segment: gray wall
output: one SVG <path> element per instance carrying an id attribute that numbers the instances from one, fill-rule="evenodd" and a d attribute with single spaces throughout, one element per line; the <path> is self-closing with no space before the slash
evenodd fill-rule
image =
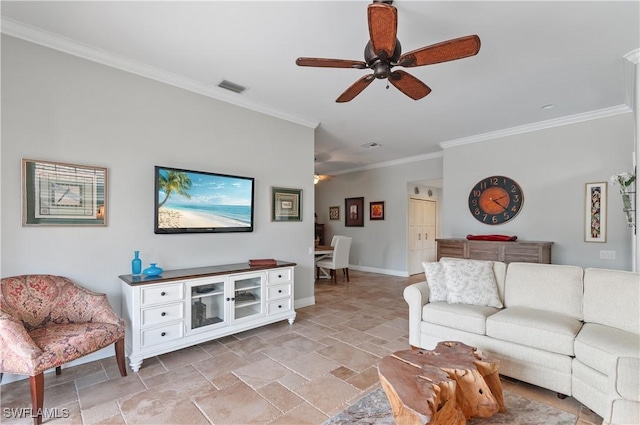
<path id="1" fill-rule="evenodd" d="M 632 169 L 632 153 L 634 149 L 634 116 L 630 113 L 474 143 L 445 148 L 443 158 L 356 172 L 333 177 L 316 185 L 316 208 L 319 220 L 329 227 L 329 234 L 346 234 L 354 237 L 351 259 L 353 267 L 395 275 L 407 275 L 407 189 L 414 186 L 408 182 L 443 178 L 442 195 L 435 190 L 438 203 L 438 225 L 440 237 L 464 237 L 468 234 L 503 234 L 516 235 L 523 240 L 548 240 L 554 242 L 552 258 L 553 263 L 627 270 L 632 269 L 632 231 L 626 224 L 617 187 L 608 185 L 607 243 L 584 243 L 584 223 L 585 183 L 608 182 L 611 175 Z M 468 193 L 480 179 L 492 175 L 507 175 L 522 185 L 525 196 L 524 207 L 518 216 L 510 222 L 495 226 L 485 225 L 474 219 L 468 209 Z M 344 197 L 365 196 L 365 207 L 371 201 L 386 201 L 385 222 L 371 222 L 366 215 L 364 228 L 344 227 Z M 341 221 L 328 221 L 328 208 L 332 205 L 341 205 Z M 616 260 L 600 260 L 600 250 L 616 251 Z"/>
<path id="2" fill-rule="evenodd" d="M 335 176 L 316 184 L 316 211 L 319 223 L 324 223 L 328 242 L 335 233 L 353 237 L 350 258 L 350 263 L 354 269 L 397 275 L 408 275 L 407 253 L 408 247 L 407 235 L 408 205 L 409 200 L 408 182 L 440 179 L 442 175 L 442 158 L 438 155 L 432 159 L 367 170 Z M 364 227 L 345 227 L 344 213 L 345 198 L 364 197 L 365 207 Z M 369 221 L 369 203 L 373 201 L 385 201 L 385 219 L 381 221 Z M 329 220 L 329 206 L 340 206 L 340 221 Z M 440 193 L 435 191 L 436 197 Z"/>
<path id="3" fill-rule="evenodd" d="M 313 256 L 308 252 L 313 244 L 313 129 L 245 109 L 10 37 L 2 36 L 2 60 L 1 233 L 1 276 L 34 273 L 64 274 L 93 290 L 106 293 L 116 311 L 120 312 L 120 282 L 117 275 L 131 273 L 130 262 L 134 250 L 140 250 L 144 268 L 152 261 L 167 269 L 245 262 L 251 258 L 275 258 L 299 263 L 295 270 L 295 297 L 298 303 L 313 303 Z M 157 235 L 153 234 L 154 164 L 255 177 L 255 229 L 253 233 L 218 234 Z M 108 226 L 100 228 L 78 227 L 21 227 L 21 158 L 47 160 L 108 167 Z M 270 190 L 273 186 L 303 189 L 303 222 L 270 222 Z"/>
<path id="4" fill-rule="evenodd" d="M 634 147 L 634 115 L 629 113 L 594 120 L 445 149 L 444 162 L 444 234 L 448 237 L 464 237 L 468 234 L 496 233 L 514 235 L 523 240 L 553 240 L 552 263 L 631 270 L 631 229 L 627 227 L 617 186 L 608 185 L 607 243 L 584 242 L 585 196 L 585 183 L 608 182 L 611 175 L 625 171 L 631 172 Z M 512 178 L 521 185 L 525 198 L 523 208 L 517 217 L 502 225 L 491 226 L 480 223 L 472 217 L 467 206 L 469 190 L 481 179 L 492 175 L 504 175 Z M 599 258 L 600 250 L 616 251 L 616 260 L 603 260 Z"/>

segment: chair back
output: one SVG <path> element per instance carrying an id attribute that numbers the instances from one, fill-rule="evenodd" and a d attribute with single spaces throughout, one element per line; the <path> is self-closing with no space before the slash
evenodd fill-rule
<path id="1" fill-rule="evenodd" d="M 337 239 L 342 238 L 344 238 L 348 236 L 340 235 L 334 235 L 331 242 L 331 246 L 334 247 L 336 247 L 335 246 Z"/>
<path id="2" fill-rule="evenodd" d="M 335 269 L 348 268 L 349 266 L 349 259 L 350 249 L 352 238 L 350 237 L 340 236 L 342 237 L 337 238 L 333 254 L 333 263 Z"/>

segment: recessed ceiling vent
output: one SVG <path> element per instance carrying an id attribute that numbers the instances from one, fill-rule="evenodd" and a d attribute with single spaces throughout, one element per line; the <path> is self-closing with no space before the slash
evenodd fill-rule
<path id="1" fill-rule="evenodd" d="M 226 80 L 222 80 L 218 85 L 218 87 L 229 90 L 236 93 L 240 93 L 244 91 L 246 87 L 230 82 Z"/>
<path id="2" fill-rule="evenodd" d="M 371 143 L 367 143 L 360 145 L 362 147 L 368 149 L 378 148 L 382 146 L 381 144 L 374 142 L 369 142 Z"/>

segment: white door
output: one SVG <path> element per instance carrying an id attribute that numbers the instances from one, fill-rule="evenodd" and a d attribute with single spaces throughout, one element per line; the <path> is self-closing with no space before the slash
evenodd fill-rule
<path id="1" fill-rule="evenodd" d="M 436 261 L 436 202 L 411 198 L 409 210 L 409 274 L 413 275 L 423 271 L 421 263 L 425 261 Z"/>

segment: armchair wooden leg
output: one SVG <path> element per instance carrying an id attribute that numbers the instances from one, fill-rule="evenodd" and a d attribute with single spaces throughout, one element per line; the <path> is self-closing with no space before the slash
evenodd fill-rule
<path id="1" fill-rule="evenodd" d="M 351 281 L 349 279 L 349 269 L 347 268 L 345 268 L 344 271 L 346 275 L 347 282 Z"/>
<path id="2" fill-rule="evenodd" d="M 124 348 L 124 337 L 115 342 L 115 348 L 116 358 L 118 366 L 121 376 L 127 376 L 125 357 Z"/>
<path id="3" fill-rule="evenodd" d="M 40 425 L 42 422 L 42 418 L 44 395 L 44 380 L 43 371 L 39 374 L 34 376 L 30 376 L 30 385 L 32 404 L 32 412 L 35 416 L 33 417 L 34 425 Z"/>
<path id="4" fill-rule="evenodd" d="M 61 375 L 61 366 L 57 366 L 55 370 L 56 375 Z"/>

